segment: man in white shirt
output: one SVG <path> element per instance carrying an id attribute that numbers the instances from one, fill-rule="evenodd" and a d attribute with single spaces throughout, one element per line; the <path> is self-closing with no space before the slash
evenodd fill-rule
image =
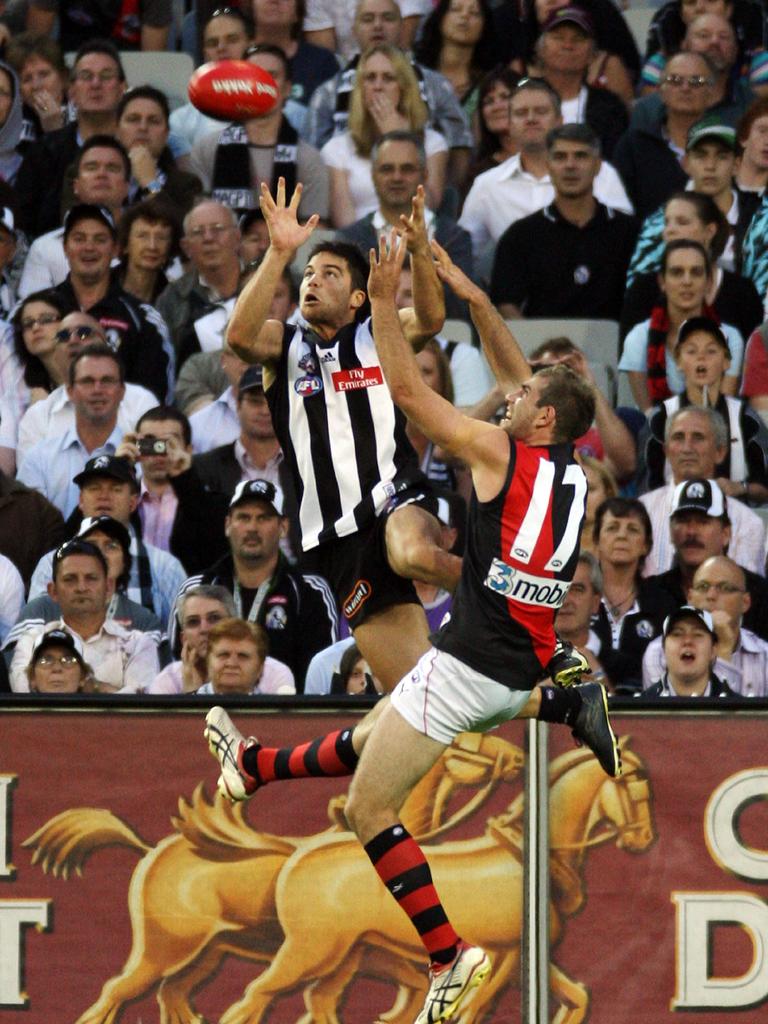
<path id="1" fill-rule="evenodd" d="M 36 640 L 44 632 L 54 629 L 66 630 L 82 642 L 85 660 L 94 671 L 96 690 L 107 693 L 134 693 L 143 688 L 159 671 L 156 643 L 150 635 L 136 630 L 129 631 L 107 616 L 107 608 L 113 588 L 104 557 L 96 546 L 79 538 L 62 546 L 55 554 L 53 562 L 53 578 L 48 588 L 49 594 L 61 607 L 61 619 L 45 625 L 33 623 L 18 637 L 10 667 L 11 688 L 16 692 L 29 692 L 29 682 L 26 672 Z"/>
<path id="2" fill-rule="evenodd" d="M 488 252 L 512 223 L 545 207 L 553 201 L 555 193 L 549 177 L 546 155 L 546 138 L 549 131 L 562 123 L 560 100 L 557 94 L 544 80 L 527 78 L 515 89 L 510 100 L 510 134 L 517 143 L 520 151 L 497 167 L 478 175 L 468 193 L 458 224 L 471 234 L 476 263 L 484 257 L 487 263 Z M 611 164 L 603 161 L 593 183 L 594 196 L 601 203 L 625 213 L 632 213 L 633 209 L 619 176 Z"/>
<path id="3" fill-rule="evenodd" d="M 651 517 L 654 543 L 644 565 L 644 576 L 650 576 L 665 572 L 672 567 L 675 551 L 669 526 L 675 490 L 683 481 L 699 478 L 714 482 L 716 467 L 724 458 L 730 438 L 728 429 L 722 417 L 712 409 L 686 406 L 672 414 L 666 421 L 664 449 L 672 474 L 672 482 L 639 497 Z M 728 553 L 739 565 L 761 575 L 765 573 L 766 529 L 760 517 L 739 500 L 725 496 L 725 508 L 730 524 Z M 716 491 L 721 494 L 720 487 L 714 484 Z"/>
<path id="4" fill-rule="evenodd" d="M 75 425 L 75 409 L 67 386 L 61 385 L 44 399 L 31 405 L 20 421 L 17 446 L 17 462 L 21 461 L 33 445 L 44 439 L 60 437 Z M 57 337 L 60 348 L 64 350 L 67 365 L 85 345 L 95 342 L 107 343 L 105 331 L 99 321 L 87 313 L 78 310 L 63 317 Z M 130 430 L 144 412 L 158 404 L 154 394 L 141 385 L 126 383 L 124 395 L 119 404 L 117 418 L 118 427 L 125 432 Z"/>
<path id="5" fill-rule="evenodd" d="M 746 697 L 768 697 L 768 643 L 750 630 L 743 627 L 743 617 L 752 604 L 743 569 L 731 559 L 723 555 L 706 559 L 695 573 L 693 583 L 688 593 L 690 603 L 711 613 L 717 635 L 715 673 L 737 693 Z M 666 666 L 661 636 L 647 646 L 643 659 L 643 688 L 647 689 L 663 676 Z"/>

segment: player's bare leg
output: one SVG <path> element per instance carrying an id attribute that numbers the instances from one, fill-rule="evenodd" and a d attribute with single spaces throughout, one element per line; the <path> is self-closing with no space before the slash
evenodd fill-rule
<path id="1" fill-rule="evenodd" d="M 440 523 L 435 517 L 424 509 L 412 504 L 399 507 L 388 516 L 385 528 L 387 555 L 391 568 L 399 575 L 408 579 L 415 579 L 440 586 L 452 593 L 458 584 L 461 572 L 461 558 L 445 550 Z"/>
<path id="2" fill-rule="evenodd" d="M 434 887 L 430 869 L 423 852 L 398 819 L 399 809 L 416 783 L 432 766 L 445 748 L 445 744 L 416 731 L 388 702 L 369 737 L 352 783 L 346 808 L 347 817 L 381 879 L 418 931 L 430 961 L 430 988 L 416 1024 L 433 1024 L 452 1016 L 465 1005 L 470 993 L 490 974 L 490 960 L 483 950 L 465 943 L 452 927 Z"/>
<path id="3" fill-rule="evenodd" d="M 390 692 L 404 676 L 414 668 L 420 658 L 430 648 L 428 623 L 423 607 L 417 603 L 391 605 L 372 614 L 353 630 L 355 641 L 363 656 L 370 666 L 373 674 L 380 682 L 386 693 Z"/>

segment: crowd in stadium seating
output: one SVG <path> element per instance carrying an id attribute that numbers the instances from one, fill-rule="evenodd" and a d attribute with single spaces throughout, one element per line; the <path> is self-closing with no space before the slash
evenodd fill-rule
<path id="1" fill-rule="evenodd" d="M 367 250 L 409 210 L 418 187 L 426 191 L 426 230 L 468 276 L 485 288 L 520 340 L 533 369 L 563 362 L 592 381 L 598 394 L 595 422 L 577 443 L 589 485 L 579 567 L 557 617 L 557 631 L 581 650 L 611 693 L 660 696 L 768 697 L 768 10 L 760 0 L 668 0 L 655 9 L 643 52 L 613 0 L 244 0 L 219 10 L 206 3 L 13 0 L 0 17 L 0 596 L 0 692 L 139 694 L 376 694 L 382 689 L 351 637 L 339 595 L 303 561 L 298 487 L 276 437 L 265 394 L 271 378 L 227 346 L 227 322 L 270 244 L 258 190 L 302 185 L 299 219 L 320 215 L 315 239 L 339 238 Z M 241 57 L 270 71 L 281 101 L 264 116 L 229 125 L 207 117 L 165 85 L 150 56 L 164 50 L 187 52 L 195 63 Z M 463 300 L 445 287 L 446 325 L 416 356 L 431 387 L 471 416 L 494 420 L 504 403 Z M 467 470 L 408 425 L 422 471 L 436 489 L 440 547 L 461 556 L 471 484 Z M 300 326 L 299 281 L 307 251 L 300 251 L 275 290 L 269 316 Z M 450 611 L 452 594 L 432 581 L 414 581 L 432 631 Z M 611 321 L 617 345 L 605 349 L 570 338 L 567 321 Z M 528 345 L 525 321 L 549 320 L 553 328 Z M 411 306 L 411 271 L 404 269 L 397 305 Z M 142 50 L 147 63 L 133 62 L 129 87 L 121 55 Z"/>

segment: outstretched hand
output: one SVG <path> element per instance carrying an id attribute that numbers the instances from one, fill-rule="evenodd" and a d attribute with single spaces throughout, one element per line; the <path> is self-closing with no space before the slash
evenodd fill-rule
<path id="1" fill-rule="evenodd" d="M 286 204 L 286 195 L 285 178 L 279 177 L 276 196 L 273 197 L 266 183 L 262 182 L 261 187 L 260 206 L 269 231 L 271 248 L 286 253 L 292 253 L 307 241 L 319 222 L 319 214 L 313 214 L 303 226 L 298 222 L 298 210 L 303 189 L 302 183 L 298 183 L 289 202 Z"/>
<path id="2" fill-rule="evenodd" d="M 412 201 L 412 208 L 410 216 L 401 215 L 399 230 L 405 240 L 409 254 L 420 250 L 429 250 L 429 241 L 424 214 L 425 204 L 425 192 L 423 186 L 419 185 Z"/>
<path id="3" fill-rule="evenodd" d="M 398 289 L 407 247 L 399 237 L 396 231 L 392 230 L 388 241 L 385 235 L 380 236 L 378 255 L 374 248 L 370 249 L 369 255 L 370 269 L 368 283 L 368 295 L 371 300 L 392 298 L 393 304 Z"/>
<path id="4" fill-rule="evenodd" d="M 445 284 L 449 286 L 459 299 L 470 302 L 475 299 L 486 295 L 452 260 L 444 248 L 437 241 L 433 240 L 430 244 L 436 262 L 436 270 L 438 278 Z"/>

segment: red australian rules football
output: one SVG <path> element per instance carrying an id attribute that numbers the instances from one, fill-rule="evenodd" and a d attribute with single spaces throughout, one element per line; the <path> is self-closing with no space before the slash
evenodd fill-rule
<path id="1" fill-rule="evenodd" d="M 211 117 L 227 121 L 245 120 L 268 113 L 278 101 L 278 89 L 274 78 L 264 69 L 245 60 L 222 60 L 204 64 L 193 73 L 188 86 L 188 95 L 192 104 L 203 113 Z"/>

